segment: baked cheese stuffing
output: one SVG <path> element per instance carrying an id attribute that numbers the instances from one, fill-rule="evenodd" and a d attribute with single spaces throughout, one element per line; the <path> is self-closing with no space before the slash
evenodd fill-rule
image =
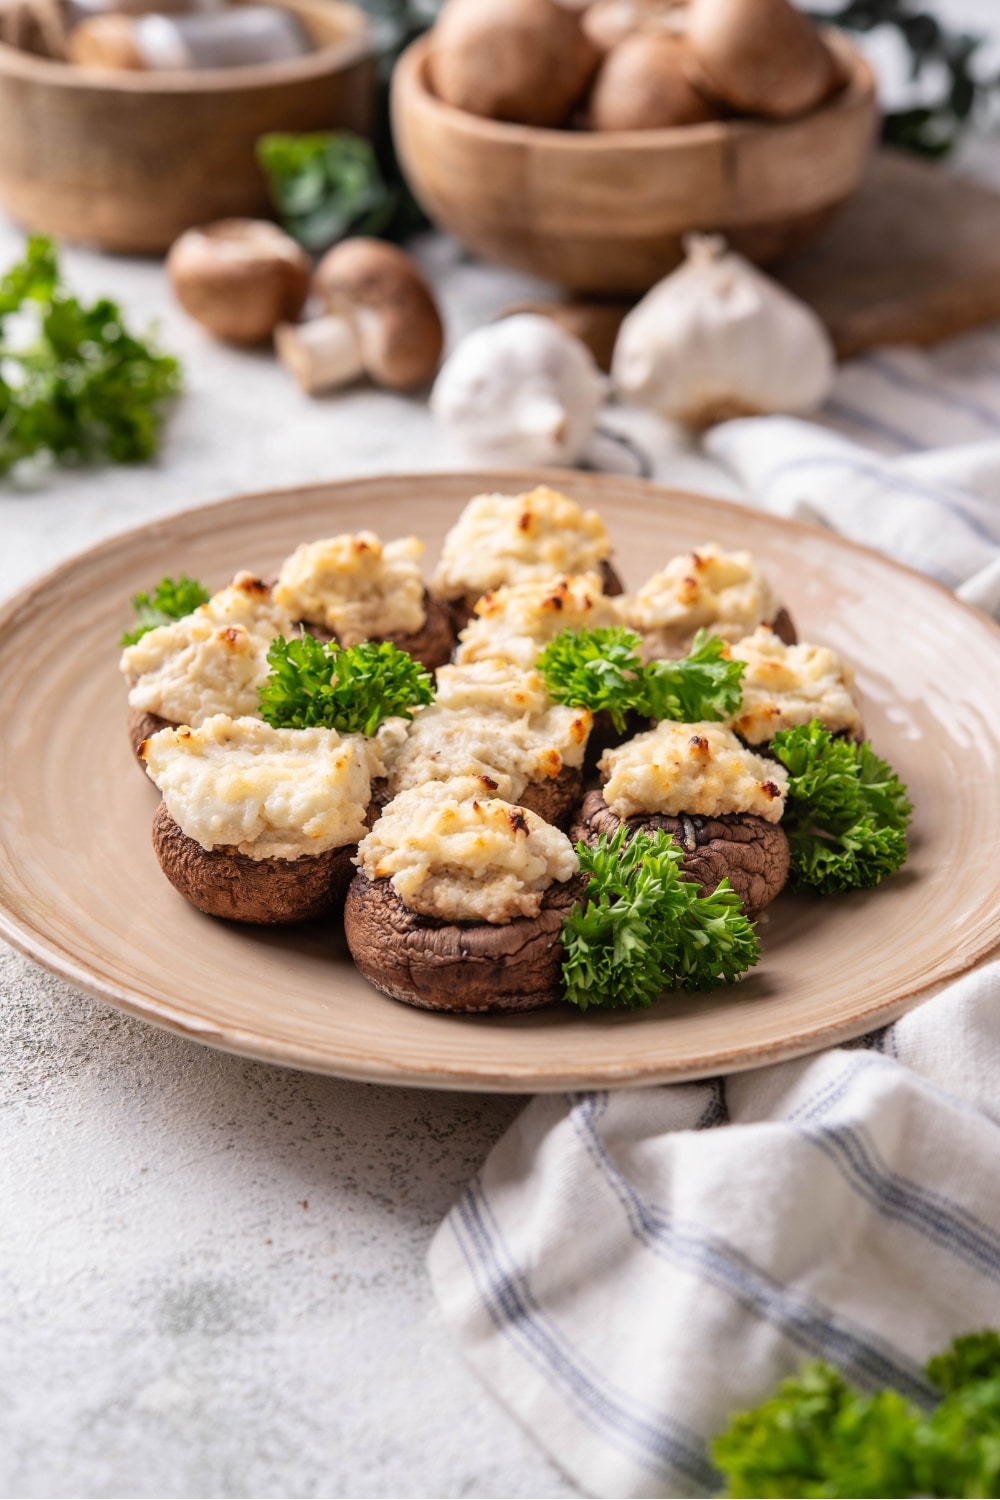
<path id="1" fill-rule="evenodd" d="M 543 782 L 558 776 L 564 767 L 581 767 L 593 720 L 589 710 L 553 704 L 538 672 L 521 670 L 504 659 L 491 659 L 437 669 L 437 701 L 416 714 L 404 739 L 386 738 L 383 747 L 392 795 L 423 784 L 459 777 L 475 777 L 482 783 L 478 789 L 515 799 L 521 796 L 530 782 Z"/>
<path id="2" fill-rule="evenodd" d="M 365 834 L 371 777 L 384 771 L 372 742 L 359 735 L 340 736 L 334 729 L 275 729 L 261 720 L 214 715 L 198 728 L 163 729 L 146 741 L 143 750 L 148 773 L 161 792 L 170 815 L 185 834 L 209 851 L 217 845 L 233 846 L 254 860 L 270 858 L 293 860 L 357 842 Z"/>
<path id="3" fill-rule="evenodd" d="M 599 627 L 617 623 L 616 603 L 604 594 L 600 575 L 593 573 L 557 576 L 508 585 L 487 593 L 477 601 L 473 618 L 460 634 L 454 660 L 458 665 L 495 657 L 505 658 L 525 669 L 531 668 L 548 642 L 563 630 Z"/>
<path id="4" fill-rule="evenodd" d="M 133 709 L 158 715 L 173 722 L 198 727 L 210 717 L 222 713 L 235 718 L 258 713 L 258 688 L 270 674 L 266 651 L 279 635 L 287 638 L 295 633 L 292 618 L 273 601 L 268 587 L 248 571 L 238 573 L 232 583 L 186 617 L 151 630 L 121 653 L 120 668 L 130 685 L 128 701 Z"/>
<path id="5" fill-rule="evenodd" d="M 674 557 L 634 594 L 625 596 L 618 602 L 622 622 L 643 636 L 646 657 L 683 655 L 696 631 L 703 627 L 725 640 L 736 641 L 749 634 L 761 623 L 774 621 L 781 606 L 751 553 L 745 551 L 726 552 L 711 542 L 693 552 Z"/>
<path id="6" fill-rule="evenodd" d="M 283 563 L 273 593 L 274 600 L 294 619 L 316 624 L 331 632 L 342 646 L 349 647 L 376 636 L 410 635 L 422 630 L 426 620 L 424 586 L 418 564 L 425 545 L 414 535 L 383 544 L 374 532 L 364 531 L 354 534 L 343 534 L 300 545 Z"/>
<path id="7" fill-rule="evenodd" d="M 543 486 L 521 495 L 483 494 L 472 498 L 448 533 L 430 587 L 439 598 L 472 600 L 503 585 L 531 580 L 544 582 L 561 574 L 590 572 L 610 555 L 610 538 L 597 511 L 584 511 L 566 495 Z"/>
<path id="8" fill-rule="evenodd" d="M 730 725 L 750 745 L 768 742 L 779 730 L 807 724 L 815 717 L 832 733 L 844 733 L 855 740 L 863 737 L 860 707 L 852 668 L 831 648 L 801 643 L 789 647 L 764 624 L 751 635 L 731 646 L 729 655 L 746 663 L 742 684 L 742 702 Z"/>
<path id="9" fill-rule="evenodd" d="M 540 910 L 543 892 L 553 883 L 569 880 L 578 872 L 579 860 L 568 838 L 534 813 L 493 797 L 483 797 L 474 779 L 461 779 L 447 783 L 430 783 L 399 794 L 386 808 L 370 833 L 361 841 L 355 862 L 369 880 L 388 879 L 404 905 L 411 910 L 446 921 L 506 922 L 517 917 L 535 917 Z"/>
<path id="10" fill-rule="evenodd" d="M 607 805 L 622 820 L 640 813 L 685 814 L 711 817 L 735 813 L 748 813 L 776 823 L 782 816 L 788 772 L 781 764 L 761 757 L 744 747 L 730 730 L 716 722 L 682 723 L 664 720 L 653 730 L 605 753 L 597 766 L 604 779 L 603 794 Z"/>

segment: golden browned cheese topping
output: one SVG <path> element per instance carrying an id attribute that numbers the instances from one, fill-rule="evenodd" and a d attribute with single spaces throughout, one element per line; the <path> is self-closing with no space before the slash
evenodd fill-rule
<path id="1" fill-rule="evenodd" d="M 859 702 L 852 668 L 833 649 L 804 643 L 788 646 L 766 626 L 759 626 L 754 633 L 730 647 L 731 656 L 746 663 L 742 684 L 742 702 L 730 725 L 751 745 L 767 742 L 780 730 L 806 724 L 816 717 L 829 731 L 860 739 L 863 733 Z"/>
<path id="2" fill-rule="evenodd" d="M 664 720 L 655 729 L 605 753 L 599 763 L 605 801 L 620 819 L 643 813 L 715 816 L 746 812 L 777 823 L 783 812 L 787 778 L 786 768 L 745 748 L 730 730 L 714 721 L 685 724 Z"/>
<path id="3" fill-rule="evenodd" d="M 267 586 L 248 572 L 240 572 L 231 583 L 188 616 L 147 632 L 137 643 L 124 649 L 119 665 L 129 684 L 128 703 L 135 709 L 195 727 L 219 712 L 234 718 L 258 713 L 258 688 L 269 676 L 268 649 L 278 635 L 288 638 L 295 632 L 291 618 L 274 602 Z"/>
<path id="4" fill-rule="evenodd" d="M 371 777 L 383 771 L 374 743 L 359 735 L 341 736 L 333 729 L 274 729 L 262 720 L 215 715 L 198 728 L 163 729 L 146 741 L 143 752 L 148 774 L 160 790 L 175 824 L 207 851 L 218 845 L 233 846 L 253 859 L 277 858 L 292 860 L 354 843 L 365 833 Z"/>
<path id="5" fill-rule="evenodd" d="M 578 858 L 567 836 L 532 812 L 483 793 L 483 786 L 474 778 L 458 778 L 447 783 L 432 782 L 399 794 L 385 809 L 370 833 L 360 843 L 356 862 L 369 880 L 387 879 L 408 909 L 447 921 L 477 921 L 497 924 L 538 914 L 544 891 L 555 881 L 569 881 L 578 871 Z"/>
<path id="6" fill-rule="evenodd" d="M 634 594 L 623 596 L 618 605 L 624 623 L 642 635 L 647 657 L 684 655 L 694 634 L 702 627 L 726 640 L 736 641 L 755 629 L 759 623 L 772 621 L 781 609 L 776 597 L 752 555 L 747 551 L 727 552 L 714 543 L 706 543 L 695 551 L 674 557 Z"/>
<path id="7" fill-rule="evenodd" d="M 431 589 L 441 599 L 474 598 L 504 585 L 531 581 L 544 582 L 561 574 L 590 572 L 609 556 L 610 540 L 597 511 L 583 511 L 571 498 L 544 485 L 522 495 L 484 494 L 472 498 L 444 540 L 441 558 L 433 577 Z"/>
<path id="8" fill-rule="evenodd" d="M 424 584 L 418 567 L 424 544 L 414 535 L 383 544 L 374 532 L 364 531 L 354 534 L 343 534 L 300 545 L 282 565 L 273 599 L 295 619 L 323 626 L 346 648 L 375 636 L 416 634 L 425 624 Z"/>
<path id="9" fill-rule="evenodd" d="M 611 625 L 617 621 L 616 603 L 604 594 L 600 577 L 592 572 L 513 584 L 487 593 L 476 604 L 474 617 L 461 633 L 455 655 L 456 664 L 465 664 L 489 658 L 503 657 L 525 670 L 533 667 L 545 645 L 562 631 Z"/>

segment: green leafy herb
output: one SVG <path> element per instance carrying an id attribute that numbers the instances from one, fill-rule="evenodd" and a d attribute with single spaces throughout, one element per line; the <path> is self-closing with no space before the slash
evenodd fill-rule
<path id="1" fill-rule="evenodd" d="M 209 591 L 199 582 L 182 573 L 176 580 L 166 576 L 149 592 L 138 592 L 131 601 L 138 618 L 137 628 L 123 634 L 119 642 L 122 647 L 133 645 L 152 629 L 185 617 L 210 599 Z"/>
<path id="2" fill-rule="evenodd" d="M 646 698 L 643 711 L 655 720 L 669 719 L 687 723 L 728 718 L 739 707 L 742 696 L 741 683 L 746 663 L 727 657 L 725 643 L 719 638 L 699 629 L 688 657 L 677 660 L 654 660 L 645 667 L 644 677 Z"/>
<path id="3" fill-rule="evenodd" d="M 294 728 L 329 727 L 344 733 L 372 734 L 387 717 L 413 718 L 413 709 L 433 701 L 432 678 L 408 654 L 389 642 L 364 642 L 346 649 L 307 635 L 287 641 L 279 636 L 270 646 L 267 658 L 272 670 L 259 692 L 261 716 L 273 726 Z"/>
<path id="4" fill-rule="evenodd" d="M 725 879 L 707 898 L 678 872 L 682 855 L 668 834 L 637 832 L 630 838 L 624 825 L 610 838 L 602 834 L 595 847 L 577 844 L 582 873 L 590 878 L 582 900 L 566 915 L 562 931 L 564 954 L 562 971 L 566 998 L 581 1009 L 648 1006 L 667 989 L 706 989 L 723 981 L 732 982 L 759 960 L 760 950 L 754 927 L 741 913 L 739 898 Z"/>
<path id="5" fill-rule="evenodd" d="M 641 645 L 640 637 L 620 626 L 562 631 L 544 648 L 536 664 L 545 681 L 547 691 L 555 702 L 573 707 L 586 707 L 594 713 L 606 709 L 619 733 L 625 726 L 625 715 L 643 700 L 643 665 L 638 652 Z"/>
<path id="6" fill-rule="evenodd" d="M 258 139 L 257 157 L 267 176 L 271 197 L 287 231 L 307 249 L 318 253 L 349 234 L 379 236 L 387 229 L 398 207 L 398 190 L 386 185 L 370 142 L 348 131 L 301 134 L 271 133 Z"/>
<path id="7" fill-rule="evenodd" d="M 712 1459 L 726 1478 L 725 1495 L 732 1497 L 836 1497 L 995 1496 L 1000 1494 L 1000 1336 L 990 1330 L 962 1337 L 927 1365 L 928 1378 L 944 1395 L 935 1409 L 926 1415 L 891 1389 L 864 1396 L 851 1388 L 833 1368 L 817 1362 L 805 1366 L 756 1409 L 736 1416 L 712 1446 Z"/>
<path id="8" fill-rule="evenodd" d="M 657 660 L 644 665 L 640 657 L 641 637 L 623 628 L 615 626 L 563 631 L 546 646 L 536 664 L 554 701 L 570 706 L 609 711 L 616 730 L 624 730 L 628 711 L 653 720 L 671 719 L 686 722 L 724 719 L 739 706 L 744 663 L 726 659 L 724 642 L 699 630 L 688 657 L 677 660 Z"/>
<path id="9" fill-rule="evenodd" d="M 41 454 L 65 465 L 103 457 L 122 464 L 147 460 L 156 453 L 165 402 L 181 388 L 179 362 L 127 331 L 120 307 L 105 298 L 87 306 L 71 294 L 61 281 L 55 249 L 51 241 L 37 235 L 28 241 L 24 257 L 0 281 L 0 472 Z M 12 314 L 21 314 L 29 331 L 12 341 L 5 324 Z"/>
<path id="10" fill-rule="evenodd" d="M 833 737 L 816 719 L 807 725 L 776 733 L 769 752 L 789 770 L 788 794 L 782 822 L 791 846 L 790 886 L 794 889 L 809 889 L 825 894 L 875 886 L 902 865 L 907 855 L 906 829 L 912 810 L 905 787 L 888 764 L 875 755 L 869 742 L 857 744 Z"/>

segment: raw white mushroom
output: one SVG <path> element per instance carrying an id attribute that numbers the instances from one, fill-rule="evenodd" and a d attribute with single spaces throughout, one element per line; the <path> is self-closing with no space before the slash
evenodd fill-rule
<path id="1" fill-rule="evenodd" d="M 528 313 L 513 315 L 472 332 L 463 339 L 441 369 L 430 396 L 430 409 L 472 456 L 512 463 L 571 466 L 581 458 L 593 435 L 596 417 L 608 386 L 586 346 L 547 317 Z"/>
<path id="2" fill-rule="evenodd" d="M 691 235 L 686 242 L 688 257 L 683 265 L 656 285 L 624 319 L 615 345 L 611 373 L 616 392 L 621 398 L 654 409 L 662 416 L 694 426 L 703 426 L 735 416 L 775 412 L 794 413 L 815 410 L 829 393 L 835 372 L 835 354 L 826 328 L 812 310 L 738 254 L 728 250 L 721 236 Z"/>

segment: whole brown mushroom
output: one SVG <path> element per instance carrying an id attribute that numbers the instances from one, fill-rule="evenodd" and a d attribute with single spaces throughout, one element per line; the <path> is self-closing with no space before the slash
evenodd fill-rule
<path id="1" fill-rule="evenodd" d="M 429 383 L 440 361 L 444 341 L 443 326 L 434 295 L 414 261 L 404 251 L 377 239 L 358 237 L 338 243 L 320 262 L 313 277 L 312 291 L 324 308 L 324 315 L 302 324 L 283 323 L 274 331 L 278 357 L 307 393 L 314 394 L 348 384 L 366 374 L 377 384 L 392 390 L 411 390 Z"/>
<path id="2" fill-rule="evenodd" d="M 665 31 L 640 30 L 635 31 L 610 50 L 599 69 L 590 98 L 587 124 L 596 131 L 648 129 L 696 124 L 719 118 L 721 112 L 693 87 L 685 70 L 687 47 L 683 37 Z"/>
<path id="3" fill-rule="evenodd" d="M 696 87 L 740 112 L 778 119 L 793 118 L 815 108 L 837 85 L 841 75 L 833 55 L 813 22 L 787 0 L 690 0 L 687 29 L 689 76 Z"/>
<path id="4" fill-rule="evenodd" d="M 172 246 L 165 265 L 175 296 L 186 313 L 223 341 L 250 346 L 268 339 L 279 323 L 299 316 L 309 294 L 310 258 L 290 237 L 268 221 L 228 219 L 184 232 Z"/>
<path id="5" fill-rule="evenodd" d="M 640 30 L 677 34 L 684 29 L 687 0 L 595 0 L 583 12 L 581 24 L 587 36 L 605 54 L 629 36 Z"/>
<path id="6" fill-rule="evenodd" d="M 432 89 L 443 102 L 481 117 L 552 128 L 566 123 L 583 94 L 601 55 L 582 29 L 577 14 L 552 0 L 447 0 L 431 33 L 432 45 L 427 62 Z"/>

